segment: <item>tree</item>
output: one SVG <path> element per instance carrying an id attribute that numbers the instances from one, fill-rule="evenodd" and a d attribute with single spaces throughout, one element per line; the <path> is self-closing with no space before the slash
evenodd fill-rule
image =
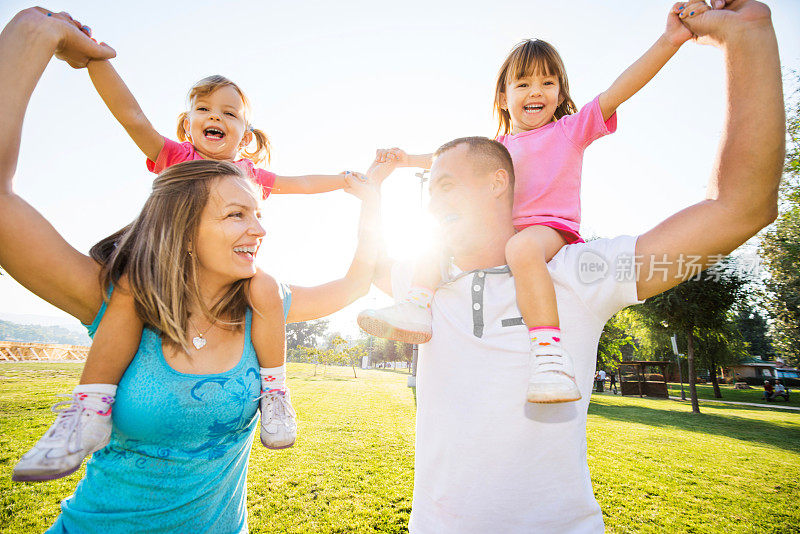
<path id="1" fill-rule="evenodd" d="M 747 352 L 753 357 L 760 357 L 765 360 L 774 360 L 774 351 L 768 333 L 768 325 L 766 320 L 758 310 L 748 306 L 739 306 L 734 316 L 733 320 L 747 347 Z"/>
<path id="2" fill-rule="evenodd" d="M 289 323 L 286 326 L 286 337 L 287 349 L 297 349 L 303 346 L 309 347 L 316 346 L 325 336 L 330 323 L 326 320 L 316 320 L 307 322 Z"/>
<path id="3" fill-rule="evenodd" d="M 697 399 L 695 361 L 695 342 L 699 333 L 704 340 L 714 332 L 723 337 L 732 332 L 727 326 L 731 309 L 742 297 L 741 292 L 747 281 L 737 270 L 734 261 L 727 259 L 697 276 L 678 285 L 665 292 L 647 299 L 639 309 L 641 316 L 657 330 L 659 326 L 684 333 L 686 339 L 689 382 L 693 413 L 700 413 Z M 719 390 L 716 374 L 711 372 L 711 379 L 717 394 Z"/>
<path id="4" fill-rule="evenodd" d="M 769 274 L 765 284 L 768 292 L 767 307 L 772 323 L 772 336 L 775 348 L 779 354 L 794 365 L 800 364 L 800 89 L 797 89 L 787 107 L 787 151 L 780 193 L 780 213 L 778 219 L 764 233 L 761 243 L 761 254 Z M 793 73 L 795 83 L 799 80 L 797 73 Z"/>
<path id="5" fill-rule="evenodd" d="M 615 371 L 626 353 L 630 355 L 635 347 L 634 337 L 629 332 L 624 310 L 614 315 L 605 325 L 598 343 L 597 363 L 598 367 Z"/>

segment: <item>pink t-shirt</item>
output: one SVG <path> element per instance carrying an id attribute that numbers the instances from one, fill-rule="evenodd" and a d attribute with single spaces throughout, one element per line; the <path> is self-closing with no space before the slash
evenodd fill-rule
<path id="1" fill-rule="evenodd" d="M 540 224 L 568 229 L 578 235 L 580 224 L 580 191 L 583 151 L 595 140 L 616 130 L 617 124 L 616 113 L 604 122 L 598 96 L 576 113 L 562 118 L 537 129 L 513 135 L 502 135 L 495 138 L 509 150 L 513 160 L 515 177 L 515 191 L 513 211 L 513 223 L 517 228 Z"/>
<path id="2" fill-rule="evenodd" d="M 146 162 L 148 170 L 157 174 L 162 172 L 171 166 L 183 162 L 204 159 L 190 142 L 179 143 L 168 138 L 164 138 L 164 145 L 159 154 L 155 162 L 149 159 Z M 276 177 L 274 173 L 255 167 L 252 161 L 245 159 L 241 159 L 233 162 L 248 174 L 261 189 L 262 193 L 262 198 L 266 199 L 270 194 L 274 185 Z"/>

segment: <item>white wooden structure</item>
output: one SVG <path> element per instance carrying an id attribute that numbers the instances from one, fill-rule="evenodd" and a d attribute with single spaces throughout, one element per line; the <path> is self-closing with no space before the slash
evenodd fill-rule
<path id="1" fill-rule="evenodd" d="M 48 361 L 85 361 L 89 350 L 88 346 L 37 343 L 30 343 L 10 341 L 0 341 L 0 362 Z"/>

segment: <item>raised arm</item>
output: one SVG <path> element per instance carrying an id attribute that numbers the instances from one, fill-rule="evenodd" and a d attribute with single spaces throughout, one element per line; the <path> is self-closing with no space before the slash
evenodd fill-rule
<path id="1" fill-rule="evenodd" d="M 338 175 L 314 175 L 292 176 L 276 176 L 275 182 L 272 192 L 274 194 L 314 194 L 327 192 L 345 188 L 345 179 L 343 174 Z"/>
<path id="2" fill-rule="evenodd" d="M 69 245 L 44 217 L 14 192 L 13 182 L 19 153 L 22 124 L 31 94 L 47 64 L 53 55 L 77 68 L 85 67 L 90 60 L 114 58 L 115 52 L 106 45 L 96 43 L 79 30 L 81 25 L 65 14 L 55 14 L 40 8 L 29 8 L 17 14 L 0 33 L 0 100 L 4 107 L 4 113 L 0 114 L 0 127 L 5 134 L 4 142 L 0 144 L 0 264 L 12 278 L 43 299 L 86 323 L 91 323 L 103 300 L 98 275 L 100 267 L 92 260 Z"/>
<path id="3" fill-rule="evenodd" d="M 620 105 L 638 92 L 657 74 L 679 49 L 681 45 L 691 38 L 692 34 L 687 27 L 682 24 L 680 17 L 685 9 L 679 11 L 680 5 L 676 4 L 670 11 L 665 31 L 651 47 L 635 62 L 629 67 L 614 81 L 610 87 L 599 96 L 599 102 L 603 115 L 604 120 L 608 120 Z M 707 9 L 698 5 L 698 11 Z M 700 13 L 693 13 L 693 16 Z"/>
<path id="4" fill-rule="evenodd" d="M 342 278 L 314 287 L 291 286 L 292 299 L 287 322 L 300 322 L 323 317 L 340 310 L 368 292 L 373 276 L 377 254 L 377 250 L 380 233 L 380 183 L 391 171 L 395 166 L 391 163 L 385 163 L 379 166 L 373 166 L 368 173 L 368 181 L 363 181 L 355 175 L 349 175 L 346 179 L 348 183 L 347 190 L 362 199 L 359 227 L 359 240 L 355 255 L 346 275 Z"/>
<path id="5" fill-rule="evenodd" d="M 636 254 L 640 261 L 637 288 L 639 298 L 644 299 L 669 289 L 695 274 L 685 267 L 688 259 L 706 267 L 716 262 L 720 255 L 728 254 L 777 217 L 777 196 L 785 149 L 785 116 L 777 42 L 767 6 L 753 0 L 736 0 L 727 4 L 726 8 L 712 10 L 684 19 L 684 23 L 700 41 L 722 48 L 727 68 L 727 114 L 715 167 L 709 182 L 706 200 L 680 211 L 640 237 L 636 246 Z M 690 4 L 684 10 L 692 11 L 697 4 Z"/>
<path id="6" fill-rule="evenodd" d="M 92 82 L 102 99 L 113 115 L 148 159 L 155 162 L 164 144 L 164 137 L 156 131 L 141 109 L 138 103 L 124 82 L 108 60 L 91 61 L 87 68 Z"/>
<path id="7" fill-rule="evenodd" d="M 395 163 L 397 167 L 415 167 L 425 169 L 430 169 L 433 157 L 433 153 L 421 154 L 408 154 L 400 148 L 395 147 L 390 149 L 378 149 L 376 152 L 376 161 L 382 163 L 390 161 Z"/>

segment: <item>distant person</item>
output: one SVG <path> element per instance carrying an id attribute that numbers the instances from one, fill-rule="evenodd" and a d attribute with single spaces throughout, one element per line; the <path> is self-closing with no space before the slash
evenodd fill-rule
<path id="1" fill-rule="evenodd" d="M 775 388 L 770 380 L 764 380 L 764 389 L 763 398 L 768 401 L 772 401 L 775 394 Z"/>
<path id="2" fill-rule="evenodd" d="M 601 369 L 598 372 L 598 389 L 599 393 L 604 391 L 605 383 L 607 376 L 605 370 Z"/>
<path id="3" fill-rule="evenodd" d="M 774 388 L 774 398 L 781 397 L 786 401 L 790 400 L 789 399 L 789 392 L 783 385 L 780 380 L 776 380 Z"/>
<path id="4" fill-rule="evenodd" d="M 617 394 L 617 392 L 616 371 L 612 371 L 609 375 L 610 384 L 609 387 L 612 391 L 613 390 L 614 394 Z"/>

